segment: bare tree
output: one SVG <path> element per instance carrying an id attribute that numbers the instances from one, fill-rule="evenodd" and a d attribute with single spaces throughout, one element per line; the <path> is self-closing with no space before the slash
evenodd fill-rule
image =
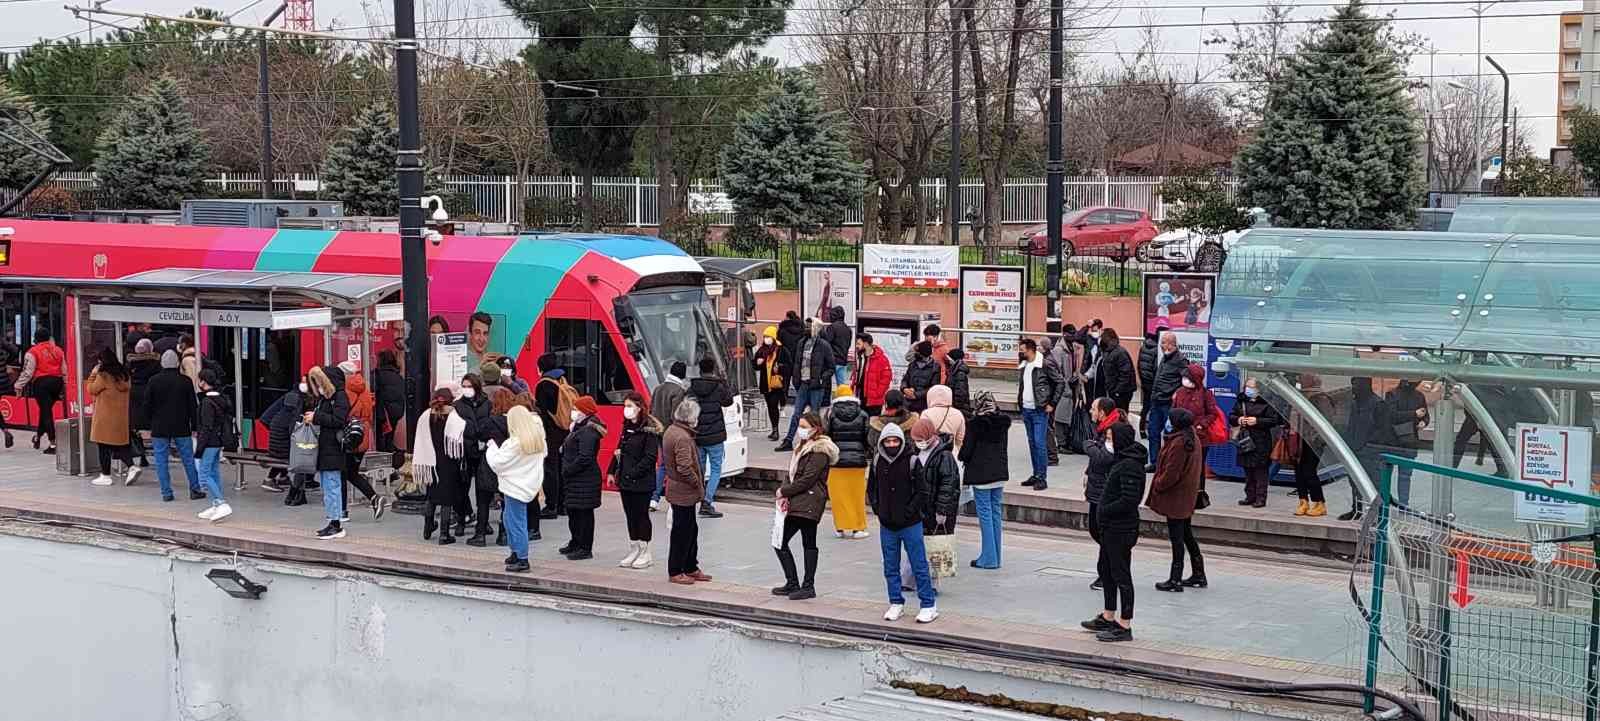
<path id="1" fill-rule="evenodd" d="M 524 205 L 524 194 L 533 169 L 546 163 L 552 158 L 549 135 L 545 122 L 544 98 L 533 70 L 517 59 L 502 62 L 500 79 L 488 88 L 481 103 L 474 104 L 467 119 L 482 143 L 481 150 L 508 162 L 516 181 L 510 211 L 521 221 Z"/>
<path id="2" fill-rule="evenodd" d="M 1470 78 L 1460 81 L 1422 86 L 1415 95 L 1426 138 L 1431 137 L 1431 145 L 1427 147 L 1433 180 L 1432 189 L 1447 192 L 1477 190 L 1480 168 L 1490 158 L 1500 153 L 1502 93 L 1499 79 Z M 1533 132 L 1526 124 L 1519 122 L 1512 130 L 1509 140 L 1512 145 L 1528 145 Z"/>

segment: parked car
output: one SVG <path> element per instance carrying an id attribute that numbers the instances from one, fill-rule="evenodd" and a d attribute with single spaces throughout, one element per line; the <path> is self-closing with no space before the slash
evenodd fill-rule
<path id="1" fill-rule="evenodd" d="M 1063 220 L 1063 257 L 1082 256 L 1096 256 L 1117 258 L 1142 257 L 1141 247 L 1159 235 L 1159 230 L 1147 213 L 1136 209 L 1109 207 L 1090 207 L 1069 212 Z M 1027 255 L 1042 257 L 1048 256 L 1047 228 L 1037 228 L 1027 232 L 1020 237 L 1019 251 Z"/>
<path id="2" fill-rule="evenodd" d="M 1247 230 L 1228 231 L 1219 237 L 1213 237 L 1185 228 L 1180 228 L 1161 233 L 1148 244 L 1148 261 L 1165 264 L 1173 271 L 1184 271 L 1192 269 L 1203 272 L 1219 272 L 1228 253 Z M 1267 213 L 1261 208 L 1250 209 L 1253 228 L 1271 227 Z"/>

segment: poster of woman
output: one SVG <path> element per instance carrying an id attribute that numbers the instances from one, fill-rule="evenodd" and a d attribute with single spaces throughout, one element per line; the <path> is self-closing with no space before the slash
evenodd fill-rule
<path id="1" fill-rule="evenodd" d="M 813 263 L 801 263 L 800 308 L 805 316 L 827 320 L 829 309 L 843 306 L 845 313 L 845 320 L 853 328 L 856 323 L 856 314 L 860 306 L 860 267 L 855 264 Z"/>

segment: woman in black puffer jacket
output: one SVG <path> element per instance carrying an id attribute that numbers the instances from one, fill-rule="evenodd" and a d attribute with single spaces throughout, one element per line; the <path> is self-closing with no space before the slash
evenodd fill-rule
<path id="1" fill-rule="evenodd" d="M 854 396 L 849 386 L 841 385 L 835 390 L 835 397 L 824 415 L 822 432 L 830 438 L 838 451 L 838 458 L 828 472 L 827 489 L 833 505 L 834 535 L 838 538 L 862 539 L 867 537 L 866 497 L 866 466 L 874 451 L 868 448 L 868 434 L 869 416 L 859 399 Z"/>
<path id="2" fill-rule="evenodd" d="M 1115 451 L 1107 446 L 1109 427 L 1125 420 L 1122 412 L 1113 399 L 1103 396 L 1094 400 L 1090 409 L 1090 418 L 1095 425 L 1092 433 L 1085 438 L 1081 450 L 1088 458 L 1084 484 L 1085 498 L 1089 505 L 1087 521 L 1089 534 L 1097 544 L 1101 542 L 1101 530 L 1098 511 L 1106 478 L 1116 459 Z M 1094 590 L 1102 590 L 1104 578 L 1098 575 L 1090 587 Z"/>
<path id="3" fill-rule="evenodd" d="M 467 541 L 468 545 L 485 546 L 490 512 L 494 495 L 498 490 L 498 484 L 484 460 L 485 453 L 491 430 L 492 403 L 479 376 L 473 372 L 462 377 L 460 395 L 454 404 L 456 412 L 466 423 L 464 434 L 463 468 L 456 510 L 456 535 L 465 535 L 466 518 L 475 517 L 474 533 Z M 478 503 L 477 513 L 474 517 L 471 500 L 475 490 Z"/>
<path id="4" fill-rule="evenodd" d="M 969 563 L 974 568 L 999 569 L 1002 561 L 1001 542 L 1003 485 L 1008 481 L 1008 434 L 1012 419 L 999 411 L 991 393 L 979 392 L 973 402 L 973 415 L 966 422 L 966 439 L 959 452 L 959 459 L 964 465 L 963 484 L 973 488 L 975 508 L 979 523 L 982 542 L 980 555 Z"/>
<path id="5" fill-rule="evenodd" d="M 593 557 L 594 511 L 601 506 L 601 470 L 597 456 L 606 428 L 597 416 L 598 409 L 595 400 L 589 396 L 582 396 L 574 403 L 574 420 L 561 450 L 562 466 L 561 470 L 571 541 L 559 550 L 570 560 L 585 560 Z"/>
<path id="6" fill-rule="evenodd" d="M 1139 509 L 1144 497 L 1146 475 L 1144 470 L 1148 452 L 1138 441 L 1136 431 L 1126 422 L 1117 422 L 1109 428 L 1116 458 L 1106 478 L 1098 510 L 1102 536 L 1098 571 L 1104 582 L 1104 612 L 1081 624 L 1087 629 L 1096 632 L 1098 640 L 1107 642 L 1132 641 L 1131 623 L 1134 605 L 1134 589 L 1131 570 L 1131 552 L 1137 541 L 1140 520 Z"/>

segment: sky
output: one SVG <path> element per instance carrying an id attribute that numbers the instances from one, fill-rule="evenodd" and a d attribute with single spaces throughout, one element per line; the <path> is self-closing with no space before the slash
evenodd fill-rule
<path id="1" fill-rule="evenodd" d="M 1583 10 L 1578 0 L 1504 0 L 1480 3 L 1445 0 L 1372 0 L 1373 10 L 1394 13 L 1401 29 L 1420 34 L 1436 51 L 1417 55 L 1409 72 L 1416 76 L 1468 78 L 1478 73 L 1480 47 L 1478 41 L 1479 19 L 1472 9 L 1483 6 L 1481 54 L 1494 55 L 1510 75 L 1513 101 L 1537 151 L 1554 144 L 1558 61 L 1559 13 Z M 1249 22 L 1260 17 L 1262 0 L 1094 0 L 1106 6 L 1096 21 L 1104 30 L 1082 49 L 1087 62 L 1114 64 L 1116 51 L 1131 52 L 1141 44 L 1139 25 L 1157 23 L 1166 62 L 1186 75 L 1199 63 L 1202 76 L 1221 63 L 1218 45 L 1206 48 L 1196 57 L 1202 38 L 1227 30 L 1229 22 Z M 0 46 L 7 49 L 73 33 L 86 38 L 86 23 L 62 9 L 63 2 L 89 4 L 89 0 L 0 0 Z M 318 0 L 315 10 L 318 27 L 353 28 L 387 18 L 386 4 L 348 0 Z M 419 20 L 446 12 L 496 14 L 504 8 L 491 0 L 419 0 Z M 195 0 L 109 0 L 104 7 L 130 12 L 179 15 L 196 5 Z M 235 22 L 257 24 L 276 4 L 276 0 L 215 0 L 208 6 L 236 13 Z M 1291 0 L 1297 20 L 1326 16 L 1338 0 Z M 777 38 L 765 51 L 786 64 L 797 61 L 791 38 Z M 799 0 L 797 8 L 815 7 L 806 0 Z M 519 28 L 509 22 L 500 28 L 510 32 Z M 1483 73 L 1495 77 L 1493 69 L 1483 63 Z M 131 25 L 137 21 L 116 20 Z"/>

